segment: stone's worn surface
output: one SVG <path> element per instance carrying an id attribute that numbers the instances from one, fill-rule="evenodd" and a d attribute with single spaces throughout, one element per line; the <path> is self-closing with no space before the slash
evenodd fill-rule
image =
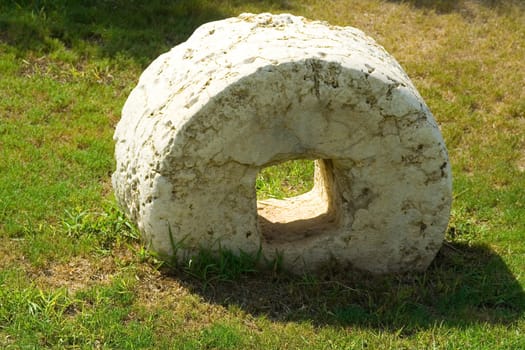
<path id="1" fill-rule="evenodd" d="M 113 176 L 113 185 L 120 204 L 137 224 L 151 248 L 160 253 L 182 255 L 202 247 L 250 252 L 261 250 L 269 258 L 281 256 L 285 266 L 296 271 L 313 270 L 330 260 L 378 273 L 426 269 L 441 245 L 448 221 L 451 202 L 451 173 L 445 145 L 432 115 L 404 71 L 388 53 L 360 31 L 349 27 L 336 27 L 290 15 L 244 14 L 238 17 L 202 25 L 188 40 L 156 59 L 145 71 L 127 101 L 115 133 L 117 169 Z M 316 159 L 315 187 L 311 192 L 294 198 L 256 202 L 255 178 L 262 168 L 281 162 L 301 158 Z"/>

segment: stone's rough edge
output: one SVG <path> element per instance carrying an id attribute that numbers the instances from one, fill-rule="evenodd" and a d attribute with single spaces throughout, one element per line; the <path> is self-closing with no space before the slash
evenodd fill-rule
<path id="1" fill-rule="evenodd" d="M 256 251 L 262 245 L 269 257 L 275 248 L 284 253 L 288 266 L 293 269 L 310 268 L 322 264 L 329 256 L 362 269 L 379 272 L 425 269 L 441 245 L 450 210 L 451 194 L 450 166 L 443 141 L 433 117 L 402 68 L 385 50 L 356 28 L 332 26 L 290 15 L 244 15 L 203 25 L 184 43 L 163 54 L 146 69 L 127 101 L 115 133 L 117 169 L 113 176 L 113 183 L 118 200 L 138 226 L 153 249 L 166 254 L 175 254 L 169 231 L 175 243 L 183 241 L 190 247 L 216 247 L 219 241 L 226 248 Z M 271 245 L 262 241 L 256 213 L 254 183 L 259 168 L 274 162 L 302 156 L 333 159 L 337 188 L 334 193 L 342 216 L 337 230 L 303 241 Z M 386 180 L 393 180 L 397 185 L 385 184 Z M 339 88 L 339 84 L 348 84 L 346 89 Z M 437 192 L 442 198 L 430 198 Z M 275 100 L 275 95 L 288 97 Z"/>

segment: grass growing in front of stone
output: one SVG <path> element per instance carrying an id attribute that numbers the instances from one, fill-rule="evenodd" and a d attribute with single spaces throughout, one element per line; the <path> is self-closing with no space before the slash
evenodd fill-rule
<path id="1" fill-rule="evenodd" d="M 525 84 L 525 7 L 521 1 L 358 1 L 276 0 L 256 1 L 164 1 L 4 1 L 0 3 L 0 348 L 231 349 L 381 349 L 385 348 L 486 349 L 520 349 L 525 347 Z M 288 12 L 341 25 L 354 25 L 373 37 L 401 62 L 439 122 L 450 154 L 454 177 L 454 200 L 447 240 L 432 266 L 424 273 L 374 277 L 329 266 L 319 276 L 291 276 L 280 270 L 278 261 L 267 263 L 267 270 L 257 270 L 258 257 L 223 254 L 217 258 L 203 252 L 189 264 L 169 268 L 141 246 L 136 232 L 114 203 L 109 178 L 113 168 L 113 130 L 125 100 L 145 66 L 159 54 L 185 39 L 200 23 L 236 15 L 244 11 Z M 283 197 L 303 192 L 311 186 L 313 163 L 304 161 L 264 170 L 256 180 L 260 198 Z"/>

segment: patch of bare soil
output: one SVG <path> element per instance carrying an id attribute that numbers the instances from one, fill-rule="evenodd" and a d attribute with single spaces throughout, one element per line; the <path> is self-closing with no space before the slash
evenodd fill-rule
<path id="1" fill-rule="evenodd" d="M 108 283 L 114 275 L 116 271 L 114 265 L 110 259 L 105 257 L 97 261 L 92 261 L 94 259 L 78 256 L 65 263 L 53 263 L 41 268 L 33 269 L 30 273 L 32 279 L 37 285 L 48 288 L 66 288 L 71 295 L 78 291 L 99 283 Z"/>
<path id="2" fill-rule="evenodd" d="M 519 159 L 518 160 L 516 164 L 517 167 L 520 172 L 525 172 L 525 151 L 524 149 L 522 157 Z"/>
<path id="3" fill-rule="evenodd" d="M 281 200 L 274 199 L 262 200 L 257 202 L 259 218 L 259 222 L 264 239 L 268 242 L 289 242 L 299 240 L 327 232 L 336 227 L 337 214 L 335 210 L 329 207 L 328 202 L 314 190 L 302 195 Z"/>
<path id="4" fill-rule="evenodd" d="M 16 260 L 20 260 L 20 257 L 12 253 L 17 251 L 16 246 L 17 242 L 11 239 L 5 238 L 0 238 L 0 269 L 4 269 L 9 267 L 9 266 L 13 265 Z"/>
<path id="5" fill-rule="evenodd" d="M 104 256 L 95 255 L 85 256 L 78 256 L 72 257 L 68 262 L 53 262 L 41 267 L 32 267 L 28 269 L 28 274 L 37 285 L 44 288 L 66 288 L 69 293 L 73 294 L 78 291 L 99 284 L 105 284 L 110 283 L 115 276 L 121 273 L 122 267 L 131 264 L 134 258 L 132 252 L 124 248 L 115 248 L 110 255 Z"/>

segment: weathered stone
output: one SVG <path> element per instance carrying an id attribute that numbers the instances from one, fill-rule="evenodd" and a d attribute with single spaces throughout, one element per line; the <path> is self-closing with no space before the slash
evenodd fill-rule
<path id="1" fill-rule="evenodd" d="M 440 247 L 448 221 L 451 202 L 451 173 L 445 145 L 431 113 L 402 68 L 387 52 L 359 30 L 349 27 L 337 27 L 289 15 L 244 15 L 203 25 L 186 41 L 156 59 L 145 71 L 127 101 L 115 133 L 117 169 L 112 178 L 118 201 L 138 227 L 151 248 L 162 254 L 181 256 L 200 248 L 225 249 L 255 253 L 260 249 L 267 258 L 282 257 L 284 266 L 296 271 L 312 270 L 331 260 L 377 273 L 426 269 Z M 294 198 L 256 202 L 255 177 L 263 167 L 299 158 L 316 159 L 315 187 L 310 193 Z"/>

